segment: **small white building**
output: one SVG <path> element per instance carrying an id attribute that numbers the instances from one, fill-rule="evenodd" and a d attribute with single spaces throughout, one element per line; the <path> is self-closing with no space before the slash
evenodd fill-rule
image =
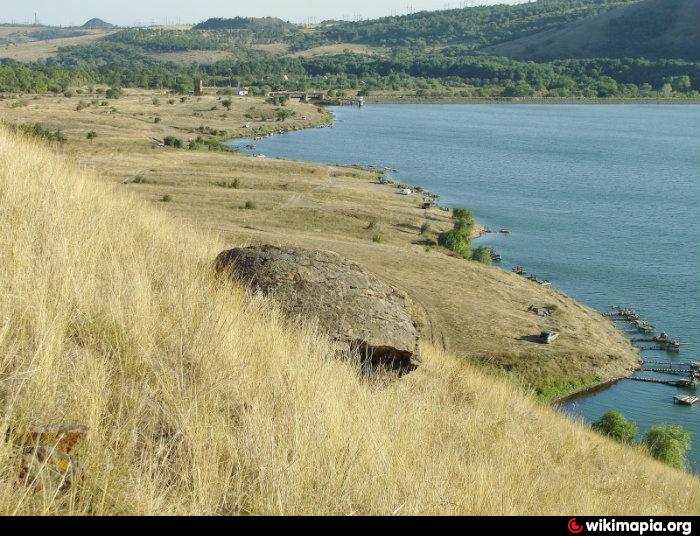
<path id="1" fill-rule="evenodd" d="M 245 87 L 240 87 L 236 89 L 236 94 L 239 96 L 248 96 L 250 91 L 249 92 L 249 88 Z"/>

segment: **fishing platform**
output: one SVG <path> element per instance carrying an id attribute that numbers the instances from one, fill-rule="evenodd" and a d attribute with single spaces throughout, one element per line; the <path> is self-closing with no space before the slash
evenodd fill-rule
<path id="1" fill-rule="evenodd" d="M 686 396 L 680 395 L 674 397 L 674 403 L 678 404 L 691 406 L 695 404 L 700 401 L 700 397 L 694 396 Z"/>

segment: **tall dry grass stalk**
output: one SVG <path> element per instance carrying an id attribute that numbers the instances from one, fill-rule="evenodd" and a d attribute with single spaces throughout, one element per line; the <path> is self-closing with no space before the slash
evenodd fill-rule
<path id="1" fill-rule="evenodd" d="M 105 186 L 38 143 L 1 133 L 0 142 L 0 439 L 36 425 L 76 422 L 91 428 L 80 453 L 82 478 L 65 494 L 49 488 L 36 492 L 17 481 L 13 441 L 0 441 L 0 514 L 453 514 L 662 513 L 699 512 L 699 481 L 599 437 L 542 406 L 510 384 L 488 377 L 453 357 L 425 348 L 425 366 L 398 382 L 363 381 L 354 368 L 330 357 L 330 345 L 311 328 L 284 322 L 270 302 L 214 280 L 210 264 L 222 247 L 212 237 L 198 234 L 112 187 Z"/>

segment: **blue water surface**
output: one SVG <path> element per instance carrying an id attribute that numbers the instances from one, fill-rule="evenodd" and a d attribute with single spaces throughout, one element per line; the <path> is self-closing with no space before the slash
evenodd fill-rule
<path id="1" fill-rule="evenodd" d="M 443 205 L 472 207 L 479 222 L 495 228 L 511 228 L 512 235 L 488 235 L 482 240 L 501 253 L 505 270 L 517 264 L 545 279 L 576 299 L 603 311 L 612 304 L 634 307 L 644 319 L 683 341 L 682 353 L 674 356 L 661 352 L 644 352 L 648 358 L 662 361 L 687 362 L 700 359 L 700 220 L 700 106 L 682 105 L 379 105 L 362 108 L 335 108 L 335 128 L 309 130 L 263 139 L 253 151 L 273 157 L 332 163 L 358 163 L 399 169 L 393 178 L 441 194 Z M 564 404 L 562 410 L 591 421 L 614 407 L 639 424 L 641 434 L 657 423 L 678 423 L 693 432 L 692 468 L 700 472 L 700 404 L 693 407 L 673 405 L 673 397 L 683 391 L 667 386 L 623 381 L 608 389 Z M 242 148 L 251 141 L 237 141 L 232 145 Z"/>

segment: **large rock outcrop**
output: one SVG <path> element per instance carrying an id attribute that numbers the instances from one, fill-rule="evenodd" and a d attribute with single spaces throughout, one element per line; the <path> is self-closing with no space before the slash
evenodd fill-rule
<path id="1" fill-rule="evenodd" d="M 235 249 L 221 253 L 216 262 L 217 273 L 228 273 L 234 278 L 275 298 L 288 315 L 317 319 L 321 327 L 334 339 L 358 354 L 363 363 L 406 373 L 415 369 L 420 363 L 418 345 L 419 339 L 415 323 L 410 312 L 411 306 L 405 294 L 383 282 L 360 265 L 330 252 L 268 246 Z"/>

